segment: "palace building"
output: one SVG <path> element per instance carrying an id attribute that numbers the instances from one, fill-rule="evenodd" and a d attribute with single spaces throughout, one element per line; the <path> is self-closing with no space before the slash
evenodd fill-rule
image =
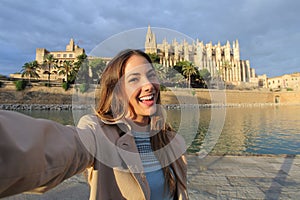
<path id="1" fill-rule="evenodd" d="M 268 88 L 273 89 L 276 91 L 277 90 L 285 89 L 298 90 L 300 89 L 300 73 L 298 72 L 290 74 L 285 74 L 281 76 L 278 76 L 270 78 L 267 79 Z"/>
<path id="2" fill-rule="evenodd" d="M 224 81 L 237 84 L 244 82 L 253 83 L 258 84 L 258 79 L 255 73 L 255 69 L 251 68 L 249 60 L 240 60 L 240 51 L 239 44 L 238 40 L 234 41 L 232 47 L 228 40 L 225 45 L 221 45 L 219 41 L 217 45 L 213 45 L 212 42 L 205 44 L 197 39 L 198 40 L 190 45 L 185 39 L 180 43 L 174 39 L 169 44 L 165 38 L 159 45 L 156 41 L 155 33 L 151 29 L 149 25 L 146 36 L 145 47 L 145 53 L 154 53 L 158 55 L 160 59 L 160 64 L 166 67 L 170 67 L 175 66 L 177 62 L 182 61 L 189 61 L 193 63 L 199 70 L 206 69 L 211 73 L 211 77 L 221 77 Z"/>
<path id="3" fill-rule="evenodd" d="M 45 57 L 49 54 L 53 55 L 53 57 L 55 61 L 56 66 L 62 66 L 65 60 L 66 61 L 70 61 L 75 62 L 78 56 L 86 52 L 85 51 L 85 50 L 77 45 L 76 46 L 73 38 L 71 38 L 69 42 L 70 43 L 66 45 L 66 47 L 65 51 L 48 51 L 47 49 L 43 48 L 37 48 L 36 51 L 36 61 L 41 65 L 45 62 Z M 45 68 L 47 67 L 43 67 L 41 71 L 39 73 L 40 79 L 47 79 L 48 75 L 44 73 L 45 70 L 49 70 Z M 50 76 L 52 80 L 63 79 L 64 77 L 65 76 L 60 76 L 56 73 L 52 73 L 54 74 Z M 55 67 L 54 69 L 53 65 L 51 71 L 55 71 Z"/>
<path id="4" fill-rule="evenodd" d="M 57 65 L 60 66 L 64 63 L 63 62 L 68 60 L 71 61 L 75 61 L 76 57 L 86 52 L 85 51 L 85 50 L 77 45 L 76 46 L 72 37 L 69 42 L 70 43 L 66 45 L 66 50 L 64 51 L 48 51 L 47 49 L 43 48 L 37 48 L 36 51 L 36 60 L 39 64 L 43 64 L 46 55 L 51 54 L 52 54 L 54 58 L 57 62 Z"/>

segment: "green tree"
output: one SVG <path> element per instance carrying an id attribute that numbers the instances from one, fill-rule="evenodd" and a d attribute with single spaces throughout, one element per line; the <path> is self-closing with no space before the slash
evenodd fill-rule
<path id="1" fill-rule="evenodd" d="M 200 78 L 202 78 L 204 80 L 209 80 L 211 77 L 211 75 L 209 71 L 207 70 L 209 69 L 203 69 L 199 71 Z"/>
<path id="2" fill-rule="evenodd" d="M 106 64 L 102 59 L 98 58 L 98 59 L 89 60 L 89 64 L 92 74 L 92 80 L 99 80 L 100 75 L 101 75 L 104 70 L 106 66 Z"/>
<path id="3" fill-rule="evenodd" d="M 58 74 L 60 75 L 64 75 L 65 77 L 65 82 L 66 80 L 69 84 L 70 80 L 69 76 L 73 75 L 72 74 L 73 66 L 73 62 L 69 60 L 66 60 L 62 63 L 64 64 L 60 67 L 58 67 L 59 71 Z"/>
<path id="4" fill-rule="evenodd" d="M 164 81 L 165 80 L 167 75 L 166 72 L 165 68 L 160 64 L 158 63 L 153 63 L 153 66 L 156 72 L 157 76 L 160 81 Z"/>
<path id="5" fill-rule="evenodd" d="M 89 72 L 89 62 L 85 53 L 82 54 L 78 56 L 77 57 L 77 61 L 74 63 L 73 74 L 72 78 L 75 79 L 72 81 L 75 81 L 76 76 L 79 83 L 89 83 L 90 79 Z"/>
<path id="6" fill-rule="evenodd" d="M 160 59 L 158 55 L 155 53 L 148 53 L 148 55 L 150 58 L 153 64 L 154 63 L 159 63 Z"/>
<path id="7" fill-rule="evenodd" d="M 196 68 L 195 67 L 192 62 L 186 61 L 182 61 L 182 70 L 183 76 L 184 74 L 187 78 L 188 82 L 188 86 L 190 89 L 191 81 L 191 76 L 193 75 L 197 75 L 197 73 L 198 73 Z"/>
<path id="8" fill-rule="evenodd" d="M 25 77 L 23 76 L 29 77 L 29 85 L 31 82 L 31 78 L 39 78 L 38 72 L 40 67 L 37 61 L 31 61 L 33 62 L 26 63 L 22 66 L 22 70 L 21 71 L 22 75 L 20 76 Z"/>
<path id="9" fill-rule="evenodd" d="M 179 73 L 176 73 L 175 75 L 170 78 L 170 80 L 173 84 L 174 82 L 176 87 L 177 87 L 182 85 L 185 81 L 185 79 L 183 75 Z"/>
<path id="10" fill-rule="evenodd" d="M 45 69 L 44 74 L 47 74 L 48 76 L 48 86 L 50 86 L 50 78 L 51 74 L 55 73 L 57 72 L 52 70 L 56 68 L 57 68 L 56 61 L 57 61 L 52 54 L 48 54 L 44 57 L 44 61 L 43 65 L 46 67 L 46 71 Z"/>
<path id="11" fill-rule="evenodd" d="M 199 73 L 200 79 L 204 81 L 206 85 L 209 85 L 211 79 L 211 75 L 209 71 L 207 70 L 209 69 L 203 69 L 199 71 Z"/>

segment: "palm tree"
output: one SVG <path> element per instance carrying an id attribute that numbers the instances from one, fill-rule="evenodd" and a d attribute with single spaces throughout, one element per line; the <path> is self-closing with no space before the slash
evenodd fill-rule
<path id="1" fill-rule="evenodd" d="M 44 71 L 44 74 L 48 74 L 48 86 L 50 86 L 50 77 L 53 72 L 51 69 L 52 67 L 52 69 L 57 67 L 56 62 L 56 60 L 52 54 L 48 54 L 44 57 L 44 61 L 43 65 L 47 67 L 47 70 Z"/>
<path id="2" fill-rule="evenodd" d="M 85 63 L 87 56 L 84 52 L 83 54 L 79 55 L 75 58 L 77 58 L 77 60 L 74 64 L 74 66 L 78 68 L 79 69 L 84 63 L 85 65 Z"/>
<path id="3" fill-rule="evenodd" d="M 197 74 L 197 70 L 194 66 L 192 62 L 187 61 L 183 61 L 182 64 L 182 71 L 183 75 L 187 76 L 188 82 L 188 86 L 190 89 L 191 81 L 191 77 L 192 75 L 196 75 Z"/>
<path id="4" fill-rule="evenodd" d="M 77 60 L 74 64 L 74 71 L 76 71 L 80 73 L 76 73 L 78 79 L 77 80 L 81 83 L 89 83 L 90 77 L 89 64 L 87 59 L 87 55 L 84 53 L 78 56 L 77 55 Z"/>
<path id="5" fill-rule="evenodd" d="M 29 77 L 29 85 L 31 82 L 31 78 L 39 78 L 39 76 L 37 72 L 38 72 L 40 67 L 37 61 L 31 61 L 33 62 L 25 63 L 22 67 L 22 71 L 21 69 L 22 75 L 22 77 L 26 76 Z"/>
<path id="6" fill-rule="evenodd" d="M 59 75 L 65 75 L 65 81 L 69 82 L 70 80 L 69 81 L 69 76 L 72 74 L 73 62 L 68 60 L 66 60 L 63 62 L 63 66 L 57 68 L 59 68 Z"/>

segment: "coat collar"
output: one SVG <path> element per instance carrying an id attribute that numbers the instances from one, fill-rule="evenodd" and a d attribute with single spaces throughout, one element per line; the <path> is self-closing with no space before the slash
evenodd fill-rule
<path id="1" fill-rule="evenodd" d="M 128 122 L 124 118 L 115 122 L 109 122 L 101 120 L 104 124 L 111 125 L 117 125 L 121 131 L 125 133 L 116 140 L 117 150 L 121 158 L 124 162 L 128 168 L 132 175 L 140 186 L 147 200 L 150 198 L 150 189 L 145 177 L 142 162 L 132 134 L 132 129 Z M 169 165 L 171 160 L 175 160 L 180 159 L 181 161 L 183 155 L 185 151 L 185 143 L 182 137 L 177 134 L 175 136 L 171 134 L 169 136 L 172 141 L 166 148 L 160 156 L 166 157 L 162 162 L 167 165 Z M 177 168 L 180 166 L 175 166 L 175 169 L 178 174 L 178 177 L 182 178 L 184 183 L 186 183 L 186 164 L 182 162 L 181 165 L 180 163 L 181 168 Z M 186 199 L 187 195 L 186 190 L 182 188 L 178 188 L 177 194 L 180 199 Z"/>
<path id="2" fill-rule="evenodd" d="M 141 188 L 146 199 L 150 199 L 150 188 L 145 176 L 144 171 L 143 165 L 133 136 L 131 127 L 128 122 L 124 119 L 115 122 L 111 122 L 103 121 L 102 122 L 109 125 L 117 125 L 120 129 L 122 131 L 126 133 L 122 135 L 116 140 L 117 150 L 118 152 L 122 160 L 123 160 L 131 174 L 134 178 Z"/>
<path id="3" fill-rule="evenodd" d="M 117 150 L 122 159 L 125 163 L 130 171 L 133 173 L 140 173 L 144 171 L 143 168 L 142 162 L 135 142 L 134 137 L 131 131 L 132 128 L 126 120 L 127 119 L 122 119 L 114 122 L 110 122 L 102 120 L 101 120 L 104 124 L 111 125 L 116 125 L 121 130 L 119 131 L 124 133 L 125 134 L 120 134 L 120 136 L 116 141 Z"/>

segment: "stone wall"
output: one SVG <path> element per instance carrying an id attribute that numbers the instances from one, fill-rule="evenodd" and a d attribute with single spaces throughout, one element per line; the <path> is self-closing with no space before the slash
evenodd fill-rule
<path id="1" fill-rule="evenodd" d="M 291 91 L 280 92 L 260 91 L 256 90 L 248 91 L 231 90 L 221 91 L 215 90 L 195 89 L 194 95 L 192 91 L 179 91 L 176 90 L 172 91 L 162 92 L 162 99 L 163 103 L 168 104 L 175 104 L 180 101 L 177 99 L 181 99 L 181 102 L 189 102 L 193 101 L 188 99 L 196 97 L 199 104 L 210 104 L 219 103 L 223 101 L 217 98 L 225 98 L 225 104 L 271 104 L 276 103 L 274 98 L 280 98 L 278 103 L 287 104 L 300 104 L 300 91 L 295 91 L 297 92 Z M 174 92 L 176 95 L 175 97 Z"/>
<path id="2" fill-rule="evenodd" d="M 287 92 L 275 92 L 273 95 L 273 99 L 276 99 L 274 98 L 279 97 L 279 102 L 281 103 L 285 103 L 300 104 L 300 91 L 291 91 Z"/>
<path id="3" fill-rule="evenodd" d="M 197 104 L 212 104 L 221 102 L 219 98 L 226 98 L 225 104 L 274 104 L 276 98 L 279 103 L 286 104 L 300 104 L 300 91 L 277 92 L 263 91 L 256 91 L 258 90 L 249 91 L 227 90 L 225 93 L 224 91 L 200 89 L 187 90 L 179 89 L 172 89 L 172 91 L 162 91 L 162 104 L 179 104 L 177 103 L 186 104 L 195 103 L 195 99 Z M 73 88 L 67 91 L 60 87 L 33 86 L 23 91 L 16 91 L 14 85 L 7 85 L 7 86 L 0 88 L 0 104 L 72 104 L 72 94 L 77 91 Z M 84 100 L 89 99 L 94 99 L 95 93 L 93 87 L 90 92 L 82 94 L 77 92 L 79 98 Z"/>
<path id="4" fill-rule="evenodd" d="M 61 87 L 55 87 L 35 86 L 27 88 L 23 91 L 16 91 L 14 85 L 7 85 L 6 87 L 2 88 L 0 88 L 0 103 L 3 104 L 71 104 L 72 102 L 72 95 L 73 89 L 66 91 Z"/>

